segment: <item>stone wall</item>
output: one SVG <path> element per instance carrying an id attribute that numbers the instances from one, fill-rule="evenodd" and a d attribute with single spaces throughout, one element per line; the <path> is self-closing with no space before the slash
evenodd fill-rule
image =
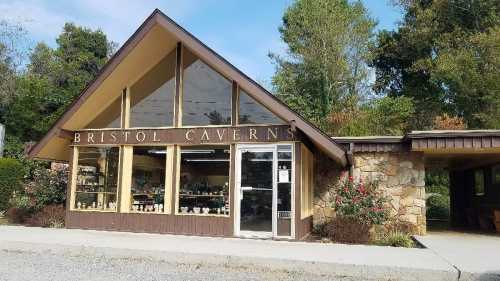
<path id="1" fill-rule="evenodd" d="M 398 153 L 380 152 L 354 153 L 354 164 L 352 168 L 352 175 L 357 180 L 361 178 L 365 180 L 378 180 L 380 188 L 390 199 L 389 201 L 391 218 L 397 221 L 409 223 L 414 226 L 414 231 L 418 234 L 425 234 L 426 230 L 425 205 L 425 171 L 423 158 L 422 154 L 414 152 L 402 152 Z M 342 171 L 339 169 L 330 169 L 320 156 L 316 165 L 315 195 L 314 204 L 315 208 L 314 217 L 314 224 L 322 223 L 330 219 L 334 216 L 334 210 L 330 209 L 332 198 L 330 188 L 335 182 Z"/>

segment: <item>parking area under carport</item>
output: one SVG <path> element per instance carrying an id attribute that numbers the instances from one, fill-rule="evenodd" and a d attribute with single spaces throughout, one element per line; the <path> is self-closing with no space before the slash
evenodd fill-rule
<path id="1" fill-rule="evenodd" d="M 416 236 L 417 241 L 456 268 L 459 272 L 460 276 L 459 280 L 500 280 L 500 235 L 494 234 L 464 233 L 465 232 L 444 231 L 436 232 L 430 231 L 424 236 Z"/>
<path id="2" fill-rule="evenodd" d="M 412 132 L 406 136 L 411 142 L 411 150 L 423 153 L 427 173 L 435 169 L 443 169 L 449 172 L 450 216 L 450 226 L 456 229 L 479 230 L 486 232 L 500 232 L 500 130 L 466 130 L 464 131 L 432 131 Z"/>

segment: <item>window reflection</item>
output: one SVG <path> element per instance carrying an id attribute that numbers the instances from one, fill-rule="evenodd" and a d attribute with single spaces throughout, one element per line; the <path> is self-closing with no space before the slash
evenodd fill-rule
<path id="1" fill-rule="evenodd" d="M 111 210 L 115 212 L 116 208 L 118 169 L 119 147 L 79 147 L 76 187 L 75 204 L 74 208 L 78 210 Z"/>
<path id="2" fill-rule="evenodd" d="M 167 153 L 165 147 L 134 147 L 133 150 L 132 185 L 131 192 L 131 211 L 138 212 L 164 212 L 166 159 Z"/>
<path id="3" fill-rule="evenodd" d="M 285 124 L 285 122 L 281 119 L 276 116 L 266 108 L 258 103 L 245 92 L 242 90 L 240 90 L 239 97 L 239 110 L 238 123 L 241 124 Z"/>
<path id="4" fill-rule="evenodd" d="M 229 182 L 230 150 L 229 146 L 196 146 L 198 147 L 181 148 L 180 188 L 179 193 L 179 207 L 178 212 L 182 214 L 219 215 L 229 215 Z"/>
<path id="5" fill-rule="evenodd" d="M 131 87 L 130 110 L 130 127 L 163 127 L 172 126 L 173 122 L 174 99 L 175 87 L 175 71 L 176 55 L 175 50 L 163 59 L 154 67 L 149 71 L 136 83 Z"/>
<path id="6" fill-rule="evenodd" d="M 182 124 L 187 126 L 192 125 L 198 126 L 209 125 L 223 125 L 231 123 L 232 83 L 199 59 L 187 49 L 184 49 L 183 70 L 184 68 L 183 85 L 183 111 Z"/>
<path id="7" fill-rule="evenodd" d="M 111 128 L 120 128 L 121 126 L 121 94 L 108 106 L 93 120 L 84 128 L 90 129 Z"/>

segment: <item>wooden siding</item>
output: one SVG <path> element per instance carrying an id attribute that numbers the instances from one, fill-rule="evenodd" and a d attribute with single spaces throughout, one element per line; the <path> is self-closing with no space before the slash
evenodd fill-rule
<path id="1" fill-rule="evenodd" d="M 71 228 L 101 230 L 118 231 L 175 234 L 209 236 L 221 236 L 228 237 L 233 236 L 233 221 L 232 217 L 203 216 L 187 215 L 144 214 L 126 213 L 96 212 L 68 211 L 66 217 L 66 227 Z"/>
<path id="2" fill-rule="evenodd" d="M 313 222 L 313 216 L 309 216 L 309 217 L 303 219 L 299 219 L 296 224 L 296 239 L 298 240 L 302 240 L 306 238 L 312 232 Z"/>
<path id="3" fill-rule="evenodd" d="M 306 237 L 311 233 L 312 229 L 312 215 L 308 217 L 301 219 L 301 203 L 303 194 L 301 192 L 301 186 L 302 182 L 301 178 L 302 162 L 302 158 L 301 143 L 295 143 L 294 147 L 295 163 L 295 225 L 295 239 L 300 240 Z"/>
<path id="4" fill-rule="evenodd" d="M 409 146 L 407 144 L 403 143 L 363 143 L 351 142 L 354 143 L 353 150 L 354 153 L 367 152 L 402 152 L 407 151 L 409 150 Z M 344 146 L 346 150 L 349 150 L 350 143 L 343 143 L 342 145 Z"/>
<path id="5" fill-rule="evenodd" d="M 489 149 L 500 148 L 500 136 L 464 136 L 462 137 L 436 137 L 414 138 L 411 141 L 411 146 L 412 150 L 422 151 L 427 150 L 447 150 L 458 149 L 462 150 L 471 149 Z"/>

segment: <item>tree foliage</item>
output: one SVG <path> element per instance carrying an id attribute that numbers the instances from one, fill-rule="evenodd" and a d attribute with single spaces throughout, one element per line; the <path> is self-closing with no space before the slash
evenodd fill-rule
<path id="1" fill-rule="evenodd" d="M 288 46 L 288 53 L 286 57 L 271 55 L 278 69 L 272 80 L 277 96 L 294 109 L 326 131 L 330 131 L 331 127 L 328 121 L 328 116 L 332 111 L 336 112 L 352 110 L 357 104 L 362 94 L 366 91 L 366 79 L 368 72 L 366 65 L 366 61 L 375 23 L 369 16 L 365 8 L 359 1 L 353 2 L 345 0 L 298 0 L 287 9 L 283 17 L 283 24 L 280 29 L 282 39 Z"/>
<path id="2" fill-rule="evenodd" d="M 405 0 L 399 1 L 405 13 L 404 18 L 397 31 L 383 31 L 379 34 L 371 65 L 376 68 L 376 82 L 373 88 L 378 92 L 395 96 L 405 96 L 413 98 L 416 108 L 416 113 L 412 119 L 412 127 L 418 129 L 430 129 L 435 117 L 444 113 L 462 118 L 468 128 L 500 128 L 500 55 L 500 2 L 496 0 Z"/>
<path id="3" fill-rule="evenodd" d="M 0 158 L 0 212 L 4 211 L 8 208 L 10 199 L 13 193 L 21 190 L 21 186 L 23 174 L 24 170 L 20 162 L 14 159 L 8 158 Z"/>
<path id="4" fill-rule="evenodd" d="M 99 30 L 94 31 L 68 22 L 64 27 L 62 32 L 57 39 L 57 48 L 53 49 L 44 43 L 38 43 L 31 53 L 25 71 L 20 73 L 13 72 L 12 77 L 4 78 L 15 82 L 15 94 L 10 95 L 9 100 L 5 99 L 2 103 L 0 122 L 6 124 L 6 134 L 11 137 L 6 141 L 15 141 L 22 142 L 35 141 L 41 138 L 72 101 L 83 89 L 88 82 L 94 78 L 114 50 L 115 44 L 108 41 L 105 34 Z M 2 62 L 1 58 L 2 48 L 0 43 L 0 73 L 2 68 Z M 17 145 L 10 145 L 11 148 Z"/>

